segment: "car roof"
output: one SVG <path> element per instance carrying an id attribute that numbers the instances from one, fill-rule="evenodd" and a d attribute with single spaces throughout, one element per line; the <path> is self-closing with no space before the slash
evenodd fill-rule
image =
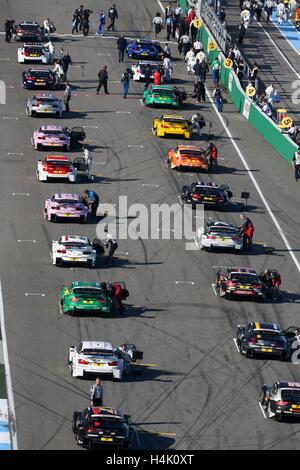
<path id="1" fill-rule="evenodd" d="M 27 72 L 46 72 L 51 73 L 53 72 L 49 69 L 47 69 L 34 67 L 29 69 L 28 68 Z"/>
<path id="2" fill-rule="evenodd" d="M 168 119 L 166 118 L 171 119 L 169 118 L 178 119 L 183 119 L 181 120 L 185 121 L 188 119 L 183 116 L 178 114 L 164 114 L 163 117 L 163 119 Z"/>
<path id="3" fill-rule="evenodd" d="M 152 85 L 152 89 L 156 89 L 169 90 L 173 91 L 174 89 L 174 87 L 166 85 Z"/>
<path id="4" fill-rule="evenodd" d="M 118 409 L 111 407 L 92 407 L 90 410 L 92 418 L 93 417 L 111 417 L 118 418 L 122 419 L 123 416 L 121 411 Z"/>
<path id="5" fill-rule="evenodd" d="M 153 41 L 150 39 L 138 38 L 133 41 L 137 43 L 149 44 L 153 44 Z"/>
<path id="6" fill-rule="evenodd" d="M 34 98 L 38 99 L 45 98 L 51 99 L 55 99 L 57 100 L 60 99 L 56 96 L 50 93 L 40 93 L 35 95 L 31 98 L 34 99 Z"/>
<path id="7" fill-rule="evenodd" d="M 214 228 L 214 227 L 216 228 L 233 229 L 238 230 L 238 227 L 233 224 L 228 223 L 220 221 L 209 221 L 207 222 L 208 228 Z"/>
<path id="8" fill-rule="evenodd" d="M 197 146 L 189 145 L 179 145 L 178 148 L 179 151 L 182 151 L 191 150 L 199 152 L 200 150 L 202 153 L 203 149 Z"/>
<path id="9" fill-rule="evenodd" d="M 232 273 L 239 274 L 237 273 L 245 274 L 256 275 L 257 277 L 257 273 L 256 270 L 252 268 L 236 267 L 228 267 L 228 272 L 232 274 Z"/>
<path id="10" fill-rule="evenodd" d="M 100 341 L 83 341 L 82 344 L 82 348 L 83 350 L 88 349 L 96 349 L 112 351 L 113 349 L 113 347 L 111 343 L 110 342 Z"/>
<path id="11" fill-rule="evenodd" d="M 205 181 L 196 181 L 195 183 L 197 187 L 208 187 L 219 188 L 219 185 L 218 187 L 217 183 Z"/>
<path id="12" fill-rule="evenodd" d="M 284 382 L 279 382 L 276 384 L 280 387 L 278 388 L 296 389 L 300 389 L 300 383 L 296 382 L 286 382 L 282 381 Z"/>
<path id="13" fill-rule="evenodd" d="M 55 130 L 61 133 L 62 131 L 63 133 L 64 129 L 62 126 L 50 125 L 43 125 L 45 126 L 41 126 L 40 130 L 42 131 L 47 130 Z"/>
<path id="14" fill-rule="evenodd" d="M 67 199 L 80 201 L 80 196 L 79 194 L 65 193 L 54 193 L 55 199 Z"/>
<path id="15" fill-rule="evenodd" d="M 150 61 L 144 60 L 142 60 L 138 62 L 138 65 L 154 65 L 159 66 L 161 65 L 160 62 L 156 61 L 152 61 L 148 60 Z"/>
<path id="16" fill-rule="evenodd" d="M 26 47 L 31 48 L 29 47 L 36 48 L 44 48 L 44 44 L 38 43 L 24 43 L 23 46 L 20 47 Z"/>
<path id="17" fill-rule="evenodd" d="M 60 242 L 63 243 L 73 242 L 85 244 L 89 243 L 89 238 L 85 236 L 84 236 L 65 235 L 61 237 Z"/>
<path id="18" fill-rule="evenodd" d="M 263 322 L 253 322 L 254 330 L 255 331 L 262 331 L 283 332 L 277 323 Z"/>
<path id="19" fill-rule="evenodd" d="M 22 21 L 18 24 L 21 25 L 35 25 L 39 26 L 40 25 L 36 22 L 34 21 L 30 21 L 24 20 L 26 21 Z"/>
<path id="20" fill-rule="evenodd" d="M 97 282 L 78 281 L 77 281 L 73 281 L 72 283 L 72 287 L 80 287 L 93 288 L 97 288 L 101 289 L 101 287 L 99 283 Z"/>
<path id="21" fill-rule="evenodd" d="M 45 157 L 44 161 L 47 162 L 56 161 L 67 162 L 71 162 L 70 158 L 66 156 L 59 156 L 53 155 L 49 155 Z"/>

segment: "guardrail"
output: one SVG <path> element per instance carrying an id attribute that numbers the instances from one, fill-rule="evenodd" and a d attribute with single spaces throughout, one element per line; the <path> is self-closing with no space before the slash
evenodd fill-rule
<path id="1" fill-rule="evenodd" d="M 202 43 L 205 50 L 210 61 L 215 60 L 218 56 L 221 57 L 221 75 L 220 73 L 221 82 L 225 87 L 229 93 L 232 100 L 236 108 L 261 135 L 266 139 L 284 159 L 291 163 L 294 154 L 298 147 L 288 136 L 284 135 L 273 121 L 269 118 L 262 111 L 245 93 L 240 83 L 238 78 L 232 69 L 229 69 L 224 66 L 225 57 L 223 53 L 217 50 L 211 51 L 208 48 L 208 43 L 215 40 L 204 24 L 198 31 L 199 39 Z"/>

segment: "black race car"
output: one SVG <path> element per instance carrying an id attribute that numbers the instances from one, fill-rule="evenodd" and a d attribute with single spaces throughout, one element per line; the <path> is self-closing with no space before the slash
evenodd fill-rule
<path id="1" fill-rule="evenodd" d="M 183 203 L 193 204 L 191 205 L 194 207 L 199 204 L 202 204 L 206 207 L 211 206 L 216 209 L 222 209 L 228 206 L 233 195 L 230 189 L 227 185 L 223 185 L 219 186 L 216 183 L 203 181 L 193 182 L 190 186 L 183 186 L 182 191 L 181 198 Z"/>
<path id="2" fill-rule="evenodd" d="M 32 68 L 26 71 L 23 71 L 22 78 L 22 86 L 27 89 L 49 89 L 53 90 L 60 87 L 56 83 L 56 77 L 54 73 L 49 69 L 36 68 Z"/>
<path id="3" fill-rule="evenodd" d="M 260 403 L 268 418 L 275 418 L 280 421 L 282 421 L 286 418 L 300 418 L 300 383 L 294 382 L 276 382 L 271 386 L 263 385 L 261 390 Z"/>
<path id="4" fill-rule="evenodd" d="M 220 297 L 225 297 L 232 300 L 235 296 L 252 298 L 258 301 L 264 301 L 265 296 L 261 280 L 255 270 L 251 268 L 235 267 L 222 267 L 217 272 L 215 287 L 217 292 Z"/>
<path id="5" fill-rule="evenodd" d="M 124 414 L 119 410 L 115 408 L 101 406 L 103 407 L 87 407 L 81 412 L 74 412 L 72 428 L 76 441 L 77 445 L 90 449 L 97 445 L 104 446 L 114 446 L 120 449 L 127 449 L 132 445 L 134 431 L 131 425 L 130 416 Z"/>
<path id="6" fill-rule="evenodd" d="M 257 355 L 271 356 L 275 356 L 282 360 L 286 360 L 290 359 L 293 349 L 297 349 L 297 345 L 293 344 L 295 337 L 295 330 L 299 330 L 295 327 L 290 327 L 283 331 L 277 323 L 256 322 L 252 322 L 246 325 L 238 325 L 236 341 L 241 354 L 253 358 Z"/>
<path id="7" fill-rule="evenodd" d="M 44 38 L 44 34 L 43 30 L 40 25 L 36 22 L 30 21 L 23 21 L 17 25 L 15 29 L 14 38 L 17 42 L 17 40 L 22 41 L 26 40 L 27 42 L 30 38 L 30 40 L 35 42 L 42 41 Z"/>

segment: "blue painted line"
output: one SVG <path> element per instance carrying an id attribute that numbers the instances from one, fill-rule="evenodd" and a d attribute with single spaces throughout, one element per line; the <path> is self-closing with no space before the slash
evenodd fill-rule
<path id="1" fill-rule="evenodd" d="M 300 33 L 294 25 L 292 21 L 288 20 L 287 22 L 283 22 L 280 24 L 278 23 L 278 19 L 276 16 L 276 11 L 273 11 L 272 17 L 271 18 L 273 23 L 278 29 L 285 38 L 290 44 L 293 48 L 300 52 Z"/>
<path id="2" fill-rule="evenodd" d="M 0 422 L 0 433 L 3 432 L 7 432 L 9 431 L 9 427 L 7 422 L 3 421 L 5 422 L 1 421 L 3 422 Z"/>

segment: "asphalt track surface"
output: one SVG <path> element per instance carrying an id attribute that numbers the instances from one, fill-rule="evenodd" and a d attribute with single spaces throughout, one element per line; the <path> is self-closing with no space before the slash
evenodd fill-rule
<path id="1" fill-rule="evenodd" d="M 278 90 L 281 96 L 282 102 L 275 107 L 283 107 L 287 109 L 289 115 L 297 124 L 299 121 L 299 107 L 295 101 L 293 104 L 293 94 L 299 89 L 300 59 L 299 55 L 291 46 L 272 22 L 267 22 L 265 14 L 262 14 L 260 24 L 255 19 L 246 32 L 244 40 L 240 49 L 244 58 L 250 66 L 256 61 L 258 68 L 258 75 L 261 82 L 261 94 L 268 85 L 273 84 L 274 89 Z M 233 42 L 238 41 L 238 26 L 240 19 L 240 11 L 238 3 L 233 1 L 228 1 L 228 5 L 226 9 L 226 22 L 228 25 L 228 30 L 232 37 Z M 274 43 L 287 59 L 285 60 L 275 47 Z M 294 89 L 291 84 L 296 81 L 299 81 Z M 294 98 L 298 99 L 298 92 Z M 290 63 L 294 70 L 287 64 Z M 275 42 L 271 42 L 270 37 Z"/>
<path id="2" fill-rule="evenodd" d="M 66 362 L 68 347 L 85 339 L 109 340 L 116 345 L 125 341 L 136 343 L 144 352 L 145 362 L 158 365 L 146 369 L 141 377 L 126 378 L 121 384 L 105 380 L 105 401 L 131 415 L 139 436 L 134 448 L 151 449 L 295 449 L 299 447 L 299 423 L 281 423 L 265 420 L 257 403 L 261 385 L 280 379 L 299 380 L 299 369 L 296 365 L 264 360 L 248 360 L 238 354 L 233 341 L 237 324 L 253 320 L 271 320 L 285 327 L 299 323 L 299 273 L 209 102 L 199 108 L 211 122 L 222 160 L 219 173 L 212 176 L 212 181 L 229 184 L 236 196 L 245 188 L 251 192 L 249 214 L 255 225 L 255 240 L 277 248 L 274 255 L 266 255 L 258 243 L 251 254 L 210 253 L 185 250 L 182 240 L 120 241 L 119 251 L 128 252 L 128 256 L 120 257 L 112 269 L 103 265 L 97 270 L 57 268 L 49 263 L 49 249 L 51 241 L 67 231 L 95 237 L 95 225 L 90 223 L 82 226 L 46 223 L 41 215 L 45 198 L 56 191 L 81 191 L 85 186 L 37 182 L 34 173 L 41 152 L 33 151 L 30 140 L 33 129 L 45 121 L 25 117 L 25 98 L 33 93 L 20 88 L 21 72 L 25 67 L 16 63 L 16 43 L 8 45 L 1 38 L 1 58 L 0 63 L 1 79 L 14 89 L 8 89 L 7 105 L 0 108 L 1 134 L 0 211 L 1 217 L 0 272 L 2 281 L 7 334 L 17 418 L 19 449 L 77 449 L 71 430 L 72 413 L 85 407 L 91 381 L 71 379 Z M 99 192 L 103 202 L 116 203 L 118 195 L 128 195 L 129 203 L 174 203 L 183 184 L 193 181 L 198 175 L 174 173 L 166 168 L 163 159 L 169 146 L 175 145 L 180 141 L 155 138 L 151 131 L 152 117 L 161 115 L 161 110 L 145 109 L 140 102 L 142 84 L 132 84 L 128 100 L 123 100 L 119 83 L 109 83 L 110 96 L 95 95 L 97 73 L 100 65 L 107 64 L 110 80 L 119 81 L 125 65 L 116 63 L 115 40 L 79 37 L 64 37 L 61 45 L 70 52 L 76 66 L 70 69 L 69 78 L 74 87 L 70 118 L 58 121 L 66 125 L 99 126 L 87 129 L 88 139 L 94 150 L 94 161 L 106 163 L 95 165 L 96 181 L 91 186 Z M 222 115 L 298 257 L 298 188 L 287 165 L 228 103 Z M 59 288 L 74 280 L 124 280 L 130 292 L 125 318 L 74 318 L 61 315 L 58 306 Z M 258 268 L 275 267 L 281 272 L 283 280 L 283 301 L 276 303 L 231 302 L 215 297 L 211 285 L 215 277 L 213 265 L 249 265 Z M 0 24 L 8 17 L 41 20 L 44 15 L 54 19 L 58 33 L 69 33 L 70 13 L 77 6 L 76 2 L 40 1 L 38 11 L 36 2 L 15 0 L 5 4 L 1 11 Z M 117 3 L 120 15 L 117 27 L 121 32 L 147 35 L 152 30 L 151 20 L 158 7 L 156 1 L 132 0 Z M 238 223 L 239 208 L 223 213 L 206 212 L 208 216 Z M 178 82 L 188 79 L 181 59 L 175 62 L 175 77 Z M 190 100 L 182 112 L 188 117 L 196 109 L 194 100 Z M 110 1 L 93 2 L 88 5 L 96 12 L 100 5 L 107 11 Z M 39 293 L 45 296 L 31 296 L 24 293 Z M 36 240 L 35 244 L 17 240 Z M 127 145 L 142 145 L 142 150 Z M 159 188 L 141 185 L 158 184 Z M 186 285 L 175 281 L 194 282 Z"/>

